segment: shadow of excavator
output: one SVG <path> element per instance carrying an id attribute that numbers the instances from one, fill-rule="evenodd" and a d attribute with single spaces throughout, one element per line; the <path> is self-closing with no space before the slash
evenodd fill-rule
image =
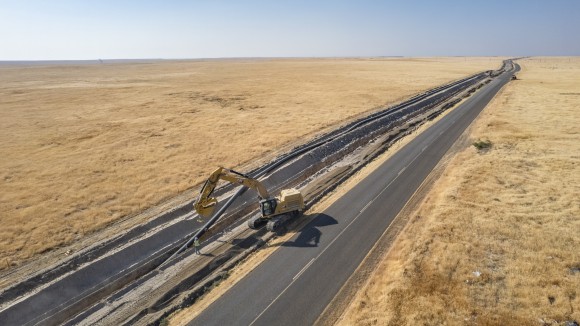
<path id="1" fill-rule="evenodd" d="M 279 244 L 279 246 L 292 247 L 317 247 L 320 241 L 322 233 L 319 228 L 330 225 L 338 224 L 337 220 L 330 216 L 322 213 L 314 216 L 311 222 L 310 222 L 303 228 L 298 232 L 298 237 L 293 241 L 287 241 L 283 243 Z"/>

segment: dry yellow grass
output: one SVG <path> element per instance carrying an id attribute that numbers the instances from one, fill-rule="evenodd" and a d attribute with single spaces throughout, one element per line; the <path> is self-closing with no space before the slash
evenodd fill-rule
<path id="1" fill-rule="evenodd" d="M 427 58 L 423 59 L 365 59 L 202 61 L 53 66 L 0 66 L 0 224 L 0 270 L 52 248 L 69 243 L 120 218 L 137 212 L 196 185 L 217 165 L 234 166 L 246 165 L 255 158 L 266 158 L 276 149 L 303 141 L 329 127 L 386 103 L 391 103 L 425 89 L 478 71 L 496 68 L 501 63 L 499 58 Z"/>
<path id="2" fill-rule="evenodd" d="M 493 144 L 491 150 L 480 153 L 472 145 L 459 152 L 449 163 L 444 173 L 431 190 L 372 277 L 358 293 L 339 323 L 347 325 L 415 325 L 419 324 L 476 325 L 525 325 L 562 324 L 567 321 L 580 321 L 580 161 L 580 90 L 580 58 L 531 58 L 519 62 L 523 68 L 519 76 L 521 80 L 510 83 L 483 113 L 470 130 L 471 141 L 488 140 Z"/>

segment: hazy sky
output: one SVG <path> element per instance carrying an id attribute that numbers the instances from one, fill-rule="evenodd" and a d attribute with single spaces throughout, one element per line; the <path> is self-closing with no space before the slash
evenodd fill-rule
<path id="1" fill-rule="evenodd" d="M 114 0 L 0 0 L 0 60 L 40 60 L 142 58 L 266 57 L 281 56 L 438 56 L 507 55 L 512 56 L 535 55 L 580 55 L 580 0 L 541 0 L 376 1 L 286 1 L 196 0 L 186 1 Z"/>

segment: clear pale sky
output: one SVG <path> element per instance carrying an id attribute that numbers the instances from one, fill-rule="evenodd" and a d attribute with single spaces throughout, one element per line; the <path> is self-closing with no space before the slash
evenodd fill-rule
<path id="1" fill-rule="evenodd" d="M 188 1 L 114 0 L 0 0 L 0 60 L 48 60 L 146 58 L 283 57 L 320 56 L 495 56 L 580 55 L 580 0 L 516 0 L 364 1 L 274 1 L 194 0 Z"/>

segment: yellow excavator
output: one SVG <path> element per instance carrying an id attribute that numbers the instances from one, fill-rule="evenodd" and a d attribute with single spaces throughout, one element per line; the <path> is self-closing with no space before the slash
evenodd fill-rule
<path id="1" fill-rule="evenodd" d="M 220 167 L 212 173 L 205 183 L 201 190 L 198 198 L 194 204 L 194 208 L 199 215 L 206 218 L 212 216 L 217 204 L 217 198 L 211 196 L 217 185 L 220 180 L 224 180 L 233 184 L 242 185 L 257 191 L 259 196 L 259 203 L 261 215 L 248 221 L 248 226 L 253 229 L 257 229 L 265 223 L 268 231 L 274 231 L 290 217 L 300 215 L 304 208 L 304 201 L 303 196 L 299 190 L 293 188 L 282 190 L 279 196 L 275 197 L 271 197 L 264 185 L 259 181 L 246 175 L 224 167 Z"/>

